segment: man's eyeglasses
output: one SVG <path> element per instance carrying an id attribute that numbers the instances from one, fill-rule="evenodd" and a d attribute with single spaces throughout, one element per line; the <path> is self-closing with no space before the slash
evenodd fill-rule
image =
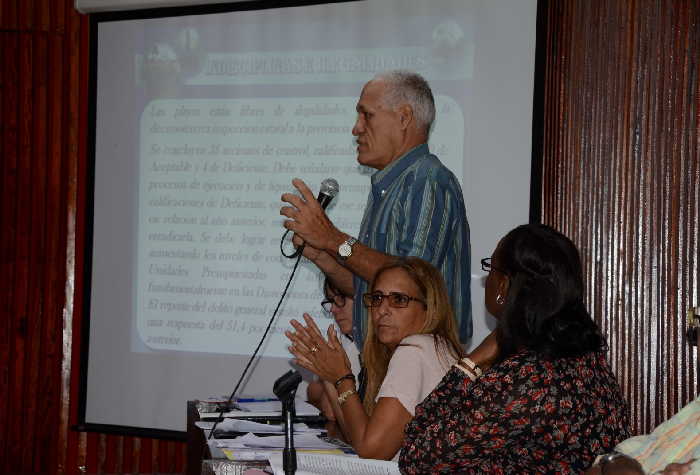
<path id="1" fill-rule="evenodd" d="M 335 295 L 328 299 L 321 302 L 321 305 L 326 312 L 330 313 L 332 308 L 333 303 L 340 308 L 344 307 L 346 300 L 343 295 Z"/>
<path id="2" fill-rule="evenodd" d="M 363 302 L 366 307 L 370 308 L 375 307 L 379 307 L 384 299 L 386 298 L 390 307 L 397 308 L 404 308 L 408 306 L 411 301 L 416 301 L 422 303 L 425 307 L 426 302 L 418 298 L 412 297 L 402 293 L 396 292 L 392 292 L 388 294 L 384 294 L 378 291 L 375 292 L 363 294 Z"/>
<path id="3" fill-rule="evenodd" d="M 490 272 L 493 270 L 495 270 L 502 273 L 503 274 L 507 274 L 506 272 L 498 268 L 493 266 L 491 262 L 493 260 L 490 258 L 485 258 L 480 260 L 482 270 L 486 272 Z"/>

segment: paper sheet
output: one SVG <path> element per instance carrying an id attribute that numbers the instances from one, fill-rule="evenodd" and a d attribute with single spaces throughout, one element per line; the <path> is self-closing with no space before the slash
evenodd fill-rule
<path id="1" fill-rule="evenodd" d="M 283 448 L 285 445 L 285 440 L 284 436 L 275 436 L 259 437 L 251 433 L 249 433 L 232 440 L 241 442 L 247 447 Z M 315 434 L 303 433 L 294 436 L 294 448 L 332 449 L 338 448 L 335 445 L 318 438 Z"/>
<path id="2" fill-rule="evenodd" d="M 218 448 L 285 448 L 284 436 L 273 436 L 259 437 L 251 433 L 231 439 L 208 439 L 209 444 Z M 295 448 L 326 449 L 334 449 L 339 448 L 333 444 L 320 439 L 314 434 L 305 433 L 296 435 L 295 434 L 294 441 Z"/>
<path id="3" fill-rule="evenodd" d="M 297 453 L 297 466 L 296 475 L 336 475 L 340 474 L 357 475 L 400 475 L 397 462 L 395 462 L 334 455 L 326 455 Z M 268 459 L 275 475 L 284 475 L 282 457 L 281 453 L 272 453 Z"/>
<path id="4" fill-rule="evenodd" d="M 248 461 L 266 461 L 272 454 L 279 453 L 281 454 L 283 449 L 244 448 L 223 448 L 222 451 L 229 460 Z M 297 453 L 307 453 L 344 455 L 343 451 L 339 449 L 297 449 Z"/>
<path id="5" fill-rule="evenodd" d="M 280 401 L 256 401 L 254 402 L 239 402 L 237 403 L 241 410 L 235 410 L 224 413 L 224 417 L 248 417 L 253 416 L 272 417 L 281 415 L 282 410 Z M 318 416 L 320 413 L 318 409 L 304 400 L 297 398 L 295 401 L 295 411 L 297 416 Z M 202 419 L 209 418 L 214 418 L 218 417 L 219 413 L 212 413 L 204 412 L 199 414 Z"/>
<path id="6" fill-rule="evenodd" d="M 226 419 L 217 425 L 217 430 L 221 430 L 225 432 L 236 432 L 245 433 L 249 432 L 258 433 L 275 433 L 284 434 L 284 425 L 278 424 L 266 424 L 240 419 Z M 294 434 L 309 433 L 319 435 L 323 434 L 326 430 L 310 428 L 306 423 L 294 423 Z M 214 425 L 214 421 L 196 421 L 195 426 L 205 431 L 207 438 L 209 432 Z"/>

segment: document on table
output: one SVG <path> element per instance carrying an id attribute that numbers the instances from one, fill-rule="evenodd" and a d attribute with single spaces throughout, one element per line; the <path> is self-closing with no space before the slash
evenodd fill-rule
<path id="1" fill-rule="evenodd" d="M 400 475 L 400 471 L 396 462 L 360 458 L 336 455 L 330 455 L 297 453 L 297 464 L 296 475 L 338 475 L 339 473 L 353 475 Z M 272 453 L 268 459 L 275 475 L 284 475 L 282 453 Z"/>
<path id="2" fill-rule="evenodd" d="M 240 419 L 226 419 L 217 425 L 217 429 L 226 432 L 238 432 L 245 433 L 249 432 L 258 433 L 284 433 L 284 425 L 278 424 L 266 424 Z M 320 434 L 325 431 L 318 429 L 313 429 L 304 423 L 294 423 L 293 425 L 295 434 L 300 433 L 307 433 Z M 214 424 L 214 421 L 196 421 L 195 425 L 204 430 L 211 430 Z"/>
<path id="3" fill-rule="evenodd" d="M 259 437 L 251 433 L 249 433 L 235 439 L 249 447 L 284 448 L 285 444 L 285 436 L 273 436 Z M 295 448 L 330 449 L 338 448 L 336 446 L 319 438 L 315 434 L 304 433 L 294 436 L 294 444 Z"/>
<path id="4" fill-rule="evenodd" d="M 265 417 L 269 417 L 280 416 L 282 412 L 281 404 L 279 400 L 272 401 L 267 400 L 263 401 L 252 401 L 248 402 L 240 401 L 236 403 L 241 409 L 227 412 L 222 415 L 225 417 L 250 417 L 254 416 Z M 295 401 L 295 411 L 297 416 L 318 416 L 320 413 L 318 409 L 304 400 L 297 398 Z M 214 418 L 218 417 L 219 413 L 210 413 L 204 412 L 199 414 L 202 419 L 209 418 Z"/>
<path id="5" fill-rule="evenodd" d="M 221 450 L 228 459 L 234 461 L 266 461 L 274 453 L 283 453 L 283 449 L 279 448 L 223 448 Z M 344 452 L 340 449 L 297 449 L 297 454 L 302 453 L 329 454 L 344 455 Z"/>
<path id="6" fill-rule="evenodd" d="M 251 433 L 231 439 L 210 439 L 208 442 L 219 448 L 284 448 L 285 444 L 284 436 L 273 436 L 259 437 Z M 294 436 L 294 442 L 295 448 L 324 449 L 334 449 L 338 446 L 318 438 L 315 434 L 303 433 Z"/>
<path id="7" fill-rule="evenodd" d="M 266 460 L 273 453 L 281 453 L 284 446 L 284 436 L 278 436 L 258 437 L 250 433 L 245 435 L 230 439 L 211 439 L 207 440 L 211 453 L 221 451 L 230 460 Z M 297 454 L 307 452 L 342 455 L 346 452 L 334 444 L 322 440 L 311 434 L 301 434 L 294 437 Z"/>

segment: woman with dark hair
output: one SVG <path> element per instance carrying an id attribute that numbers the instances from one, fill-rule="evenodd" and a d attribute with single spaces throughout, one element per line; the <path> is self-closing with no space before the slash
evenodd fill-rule
<path id="1" fill-rule="evenodd" d="M 499 243 L 491 258 L 482 259 L 482 268 L 489 272 L 485 286 L 485 306 L 498 320 L 497 329 L 474 351 L 451 369 L 436 388 L 416 409 L 415 417 L 407 427 L 399 465 L 404 473 L 580 473 L 592 464 L 597 455 L 608 452 L 629 434 L 627 410 L 618 385 L 605 359 L 605 341 L 583 304 L 583 279 L 578 251 L 568 238 L 548 226 L 529 224 L 513 229 Z"/>
<path id="2" fill-rule="evenodd" d="M 445 284 L 438 270 L 420 258 L 410 257 L 397 260 L 379 269 L 367 293 L 363 295 L 363 302 L 370 310 L 371 323 L 363 346 L 362 359 L 367 375 L 367 384 L 364 399 L 359 397 L 355 380 L 347 357 L 332 326 L 328 328 L 326 340 L 311 317 L 305 314 L 306 326 L 292 320 L 295 331 L 285 333 L 293 344 L 290 349 L 298 364 L 310 370 L 325 382 L 333 385 L 339 393 L 333 408 L 343 433 L 359 456 L 366 458 L 389 459 L 395 457 L 402 444 L 405 426 L 413 416 L 415 407 L 432 391 L 452 365 L 463 353 L 457 336 L 456 323 L 450 306 Z"/>

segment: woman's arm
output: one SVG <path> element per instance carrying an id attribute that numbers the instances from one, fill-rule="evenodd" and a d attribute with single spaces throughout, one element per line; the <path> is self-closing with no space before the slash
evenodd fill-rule
<path id="1" fill-rule="evenodd" d="M 318 408 L 328 421 L 335 422 L 336 418 L 331 402 L 331 400 L 324 387 L 324 382 L 320 380 L 315 380 L 317 381 L 310 382 L 307 388 L 307 399 L 309 403 Z"/>
<path id="2" fill-rule="evenodd" d="M 295 321 L 291 322 L 296 332 L 287 332 L 288 338 L 294 343 L 290 349 L 296 358 L 296 363 L 310 370 L 335 389 L 334 383 L 338 381 L 337 392 L 344 397 L 341 404 L 336 396 L 335 401 L 331 400 L 337 419 L 342 418 L 341 429 L 350 440 L 352 446 L 361 457 L 391 459 L 399 449 L 403 440 L 403 429 L 412 416 L 397 398 L 389 397 L 380 398 L 371 417 L 367 415 L 356 391 L 354 379 L 338 379 L 351 373 L 349 360 L 332 326 L 327 331 L 328 341 L 324 339 L 312 318 L 305 314 L 306 327 Z"/>
<path id="3" fill-rule="evenodd" d="M 359 397 L 356 392 L 348 397 L 343 404 L 339 404 L 340 414 L 342 414 L 342 422 L 338 419 L 344 434 L 349 438 L 352 446 L 360 457 L 390 460 L 398 451 L 403 443 L 404 429 L 407 424 L 413 417 L 396 397 L 381 397 L 375 407 L 371 417 L 367 415 Z M 344 380 L 340 383 L 338 391 L 341 395 L 346 391 L 356 389 L 353 380 Z"/>
<path id="4" fill-rule="evenodd" d="M 499 352 L 498 344 L 496 336 L 496 330 L 494 330 L 467 356 L 483 370 L 485 370 L 492 366 L 496 359 L 498 358 Z"/>
<path id="5" fill-rule="evenodd" d="M 323 384 L 320 380 L 316 380 L 309 383 L 307 389 L 307 401 L 318 409 L 322 410 L 321 402 L 323 395 Z"/>

